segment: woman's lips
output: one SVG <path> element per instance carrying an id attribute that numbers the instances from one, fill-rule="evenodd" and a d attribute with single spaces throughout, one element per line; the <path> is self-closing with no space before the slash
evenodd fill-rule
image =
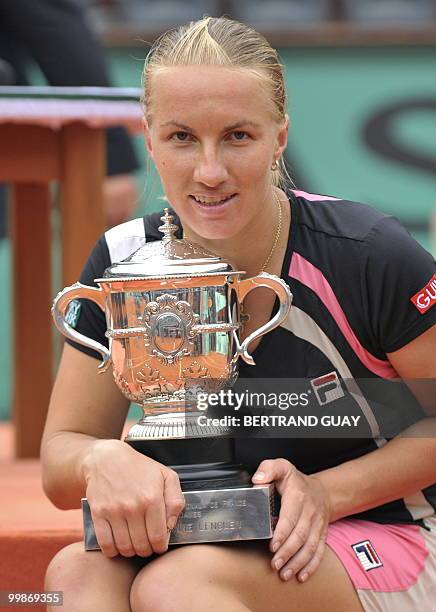
<path id="1" fill-rule="evenodd" d="M 212 199 L 208 201 L 201 201 L 204 200 L 208 200 L 207 196 L 198 196 L 190 195 L 189 197 L 194 201 L 196 205 L 203 209 L 216 209 L 224 207 L 230 203 L 234 199 L 237 194 L 233 193 L 234 194 L 217 199 Z"/>

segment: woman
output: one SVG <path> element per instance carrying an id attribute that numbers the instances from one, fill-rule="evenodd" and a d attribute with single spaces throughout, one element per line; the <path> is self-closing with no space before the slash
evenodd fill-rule
<path id="1" fill-rule="evenodd" d="M 48 569 L 46 589 L 64 591 L 64 607 L 68 610 L 279 610 L 411 610 L 434 610 L 436 573 L 436 439 L 419 437 L 419 433 L 435 425 L 402 383 L 391 379 L 436 378 L 434 350 L 436 309 L 426 306 L 418 295 L 429 297 L 435 260 L 416 244 L 396 221 L 361 205 L 278 187 L 288 128 L 282 70 L 275 52 L 262 37 L 248 27 L 230 20 L 208 18 L 164 35 L 151 50 L 144 72 L 144 130 L 147 149 L 157 168 L 167 197 L 179 217 L 184 236 L 223 256 L 251 276 L 263 271 L 282 276 L 291 286 L 295 299 L 288 320 L 249 350 L 255 351 L 256 367 L 241 365 L 241 376 L 307 378 L 313 381 L 327 374 L 357 393 L 356 407 L 371 435 L 357 439 L 279 440 L 237 440 L 238 458 L 254 472 L 253 483 L 275 482 L 281 497 L 280 517 L 271 542 L 186 546 L 167 551 L 168 535 L 184 505 L 178 478 L 172 470 L 140 454 L 119 440 L 128 406 L 109 374 L 97 376 L 95 354 L 70 343 L 66 345 L 53 392 L 42 448 L 45 491 L 59 508 L 76 508 L 81 496 L 88 496 L 102 553 L 85 553 L 81 544 L 69 546 L 56 556 Z M 159 239 L 157 214 L 111 229 L 98 243 L 80 279 L 90 285 L 112 261 L 123 259 L 148 240 Z M 417 433 L 385 440 L 373 405 L 357 388 L 355 378 L 388 381 L 391 405 L 402 414 L 403 429 Z M 260 289 L 246 297 L 244 336 L 269 319 L 275 303 L 273 293 Z M 83 302 L 76 328 L 103 341 L 106 322 L 92 303 Z M 420 397 L 421 404 L 431 411 L 433 398 Z"/>

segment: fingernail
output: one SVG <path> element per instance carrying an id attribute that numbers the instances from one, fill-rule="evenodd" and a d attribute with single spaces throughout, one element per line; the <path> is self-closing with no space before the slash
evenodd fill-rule
<path id="1" fill-rule="evenodd" d="M 283 559 L 279 558 L 274 563 L 275 568 L 278 570 L 282 567 L 284 563 Z"/>
<path id="2" fill-rule="evenodd" d="M 258 472 L 253 475 L 253 480 L 263 480 L 265 478 L 265 474 L 262 472 Z"/>
<path id="3" fill-rule="evenodd" d="M 275 541 L 272 545 L 272 552 L 274 553 L 279 549 L 280 545 L 280 541 Z"/>
<path id="4" fill-rule="evenodd" d="M 177 517 L 171 517 L 168 519 L 167 526 L 168 530 L 173 530 L 177 522 Z"/>
<path id="5" fill-rule="evenodd" d="M 301 582 L 305 582 L 307 580 L 308 576 L 308 575 L 309 574 L 306 573 L 302 574 L 299 578 L 299 579 Z"/>
<path id="6" fill-rule="evenodd" d="M 288 570 L 283 573 L 282 578 L 286 581 L 287 581 L 291 578 L 292 574 L 292 570 Z"/>

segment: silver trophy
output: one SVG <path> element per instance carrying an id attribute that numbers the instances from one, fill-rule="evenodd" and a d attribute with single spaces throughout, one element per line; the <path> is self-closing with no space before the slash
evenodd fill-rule
<path id="1" fill-rule="evenodd" d="M 57 329 L 67 337 L 99 352 L 103 358 L 98 368 L 103 373 L 111 364 L 115 382 L 126 398 L 142 407 L 143 417 L 130 430 L 125 441 L 141 452 L 175 469 L 179 475 L 186 506 L 171 534 L 170 544 L 268 538 L 272 536 L 277 512 L 273 485 L 250 485 L 250 476 L 243 467 L 234 462 L 232 433 L 229 428 L 198 426 L 197 394 L 215 392 L 231 387 L 236 382 L 238 358 L 255 365 L 247 349 L 250 343 L 278 326 L 289 312 L 292 296 L 286 283 L 277 277 L 266 273 L 246 279 L 227 262 L 199 245 L 173 236 L 178 229 L 166 208 L 159 230 L 164 234 L 161 241 L 147 243 L 128 258 L 107 268 L 102 278 L 95 280 L 99 288 L 76 284 L 61 291 L 55 299 L 52 312 Z M 279 300 L 279 309 L 272 319 L 241 341 L 241 309 L 244 298 L 252 289 L 265 286 L 275 292 Z M 67 323 L 66 316 L 70 301 L 82 298 L 93 300 L 106 314 L 108 348 L 78 332 Z M 85 531 L 85 548 L 98 550 L 89 507 L 85 497 L 82 501 Z"/>

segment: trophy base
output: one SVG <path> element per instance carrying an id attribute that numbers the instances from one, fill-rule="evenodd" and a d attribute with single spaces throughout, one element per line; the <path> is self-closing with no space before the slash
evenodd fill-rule
<path id="1" fill-rule="evenodd" d="M 195 491 L 225 489 L 230 489 L 251 486 L 251 480 L 250 475 L 240 464 L 216 462 L 218 463 L 206 463 L 183 465 L 172 465 L 170 466 L 179 476 L 182 491 Z"/>
<path id="2" fill-rule="evenodd" d="M 186 505 L 170 535 L 169 544 L 173 545 L 240 540 L 271 539 L 277 520 L 279 505 L 274 485 L 251 485 L 250 474 L 240 465 L 234 462 L 234 443 L 228 432 L 215 428 L 200 436 L 186 436 L 187 431 L 193 430 L 186 426 L 192 424 L 193 415 L 174 415 L 147 416 L 131 429 L 125 441 L 139 452 L 173 469 L 178 473 Z M 96 538 L 90 509 L 87 500 L 82 498 L 85 550 L 99 550 Z"/>
<path id="3" fill-rule="evenodd" d="M 234 443 L 232 439 L 228 437 L 205 438 L 198 438 L 170 439 L 164 441 L 152 439 L 133 439 L 125 438 L 125 442 L 140 453 L 145 455 L 165 465 L 184 465 L 202 463 L 232 463 L 234 455 Z"/>
<path id="4" fill-rule="evenodd" d="M 273 484 L 271 484 L 222 489 L 184 491 L 186 505 L 175 527 L 171 532 L 169 544 L 173 545 L 244 540 L 267 539 L 271 538 L 277 521 L 279 505 Z M 84 544 L 87 551 L 100 549 L 96 538 L 90 510 L 87 500 L 83 497 L 82 504 L 84 527 Z"/>
<path id="5" fill-rule="evenodd" d="M 179 474 L 182 491 L 225 489 L 250 486 L 251 480 L 250 475 L 241 465 L 234 462 L 234 443 L 231 438 L 224 436 L 220 437 L 184 438 L 180 439 L 172 438 L 163 440 L 157 439 L 132 439 L 128 437 L 124 440 L 136 450 L 142 454 L 172 468 Z"/>

